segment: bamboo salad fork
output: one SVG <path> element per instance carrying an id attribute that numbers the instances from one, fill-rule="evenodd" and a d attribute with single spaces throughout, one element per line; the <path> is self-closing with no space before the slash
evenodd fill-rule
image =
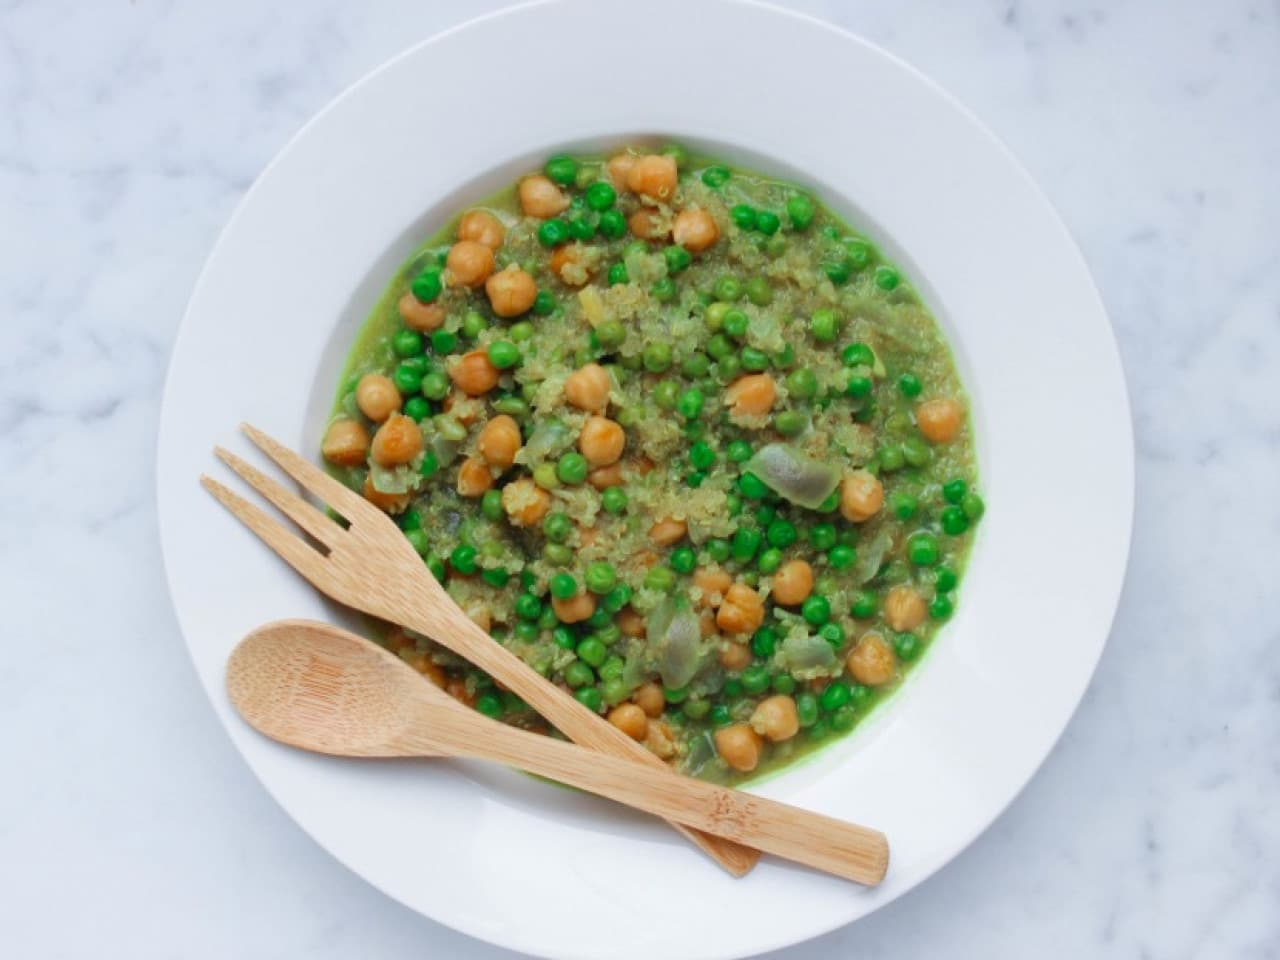
<path id="1" fill-rule="evenodd" d="M 879 832 L 663 770 L 650 772 L 632 760 L 606 756 L 554 738 L 508 726 L 464 706 L 423 678 L 391 652 L 361 637 L 325 623 L 289 619 L 267 624 L 251 632 L 230 655 L 226 671 L 227 693 L 240 715 L 258 731 L 285 744 L 331 755 L 359 757 L 466 757 L 494 761 L 557 781 L 687 825 L 747 843 L 777 855 L 862 884 L 879 884 L 889 862 L 887 841 Z"/>
<path id="2" fill-rule="evenodd" d="M 540 675 L 471 620 L 437 582 L 394 522 L 381 510 L 312 463 L 250 425 L 240 425 L 250 440 L 303 488 L 340 514 L 350 524 L 345 528 L 308 501 L 231 452 L 215 446 L 215 455 L 320 545 L 319 549 L 217 480 L 202 474 L 201 483 L 213 496 L 276 553 L 321 592 L 347 606 L 429 637 L 476 665 L 512 691 L 562 733 L 585 748 L 646 764 L 666 776 L 667 766 L 650 751 Z M 671 824 L 736 877 L 749 872 L 759 858 L 758 850 L 675 823 Z"/>

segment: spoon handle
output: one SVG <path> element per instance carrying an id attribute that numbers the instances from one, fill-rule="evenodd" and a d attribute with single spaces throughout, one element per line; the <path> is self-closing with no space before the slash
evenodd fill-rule
<path id="1" fill-rule="evenodd" d="M 514 728 L 473 715 L 442 717 L 434 714 L 424 721 L 426 738 L 434 745 L 446 745 L 450 755 L 490 760 L 563 783 L 680 824 L 872 887 L 882 880 L 888 866 L 889 850 L 886 837 L 881 832 L 738 791 L 718 786 L 587 749 L 571 743 Z"/>

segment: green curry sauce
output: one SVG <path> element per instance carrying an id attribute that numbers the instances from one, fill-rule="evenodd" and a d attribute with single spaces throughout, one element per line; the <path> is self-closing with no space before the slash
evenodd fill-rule
<path id="1" fill-rule="evenodd" d="M 422 245 L 396 274 L 351 349 L 324 446 L 333 473 L 389 510 L 450 595 L 500 642 L 592 710 L 607 715 L 682 772 L 728 783 L 774 770 L 855 727 L 897 685 L 951 616 L 970 539 L 983 510 L 965 395 L 942 332 L 906 277 L 874 245 L 795 185 L 672 149 L 656 155 L 623 150 L 611 164 L 598 157 L 552 157 L 538 178 L 487 199 L 452 258 L 457 220 Z M 539 716 L 481 672 L 423 637 L 389 629 L 383 639 L 405 660 L 487 715 L 531 729 L 548 730 Z"/>

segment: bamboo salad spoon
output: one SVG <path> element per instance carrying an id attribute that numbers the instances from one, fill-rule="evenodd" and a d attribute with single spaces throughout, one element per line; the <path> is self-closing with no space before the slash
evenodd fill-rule
<path id="1" fill-rule="evenodd" d="M 250 425 L 242 424 L 243 433 L 301 486 L 329 506 L 348 522 L 345 526 L 236 455 L 218 446 L 213 452 L 239 476 L 319 544 L 319 548 L 219 482 L 203 475 L 200 483 L 257 536 L 321 592 L 347 606 L 429 637 L 476 665 L 513 692 L 570 739 L 593 750 L 666 768 L 663 762 L 608 721 L 541 676 L 469 618 L 438 583 L 398 527 L 387 514 L 313 464 Z M 760 856 L 755 850 L 672 824 L 734 876 L 745 875 Z"/>
<path id="2" fill-rule="evenodd" d="M 279 742 L 324 754 L 357 757 L 463 757 L 493 761 L 566 784 L 714 835 L 863 884 L 878 885 L 887 870 L 888 846 L 883 833 L 673 773 L 667 767 L 655 768 L 503 724 L 458 703 L 384 648 L 332 625 L 300 619 L 269 623 L 250 633 L 234 650 L 227 664 L 226 681 L 231 702 L 251 727 Z"/>

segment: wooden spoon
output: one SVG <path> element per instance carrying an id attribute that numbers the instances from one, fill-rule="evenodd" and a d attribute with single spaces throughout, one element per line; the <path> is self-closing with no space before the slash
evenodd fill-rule
<path id="1" fill-rule="evenodd" d="M 231 702 L 251 727 L 280 742 L 329 755 L 372 757 L 449 756 L 491 760 L 608 798 L 643 811 L 864 884 L 878 885 L 887 870 L 888 844 L 880 832 L 679 775 L 652 766 L 591 751 L 571 743 L 504 725 L 464 706 L 428 682 L 396 656 L 372 642 L 325 623 L 289 619 L 268 624 L 250 633 L 234 650 L 227 664 L 227 687 Z"/>

